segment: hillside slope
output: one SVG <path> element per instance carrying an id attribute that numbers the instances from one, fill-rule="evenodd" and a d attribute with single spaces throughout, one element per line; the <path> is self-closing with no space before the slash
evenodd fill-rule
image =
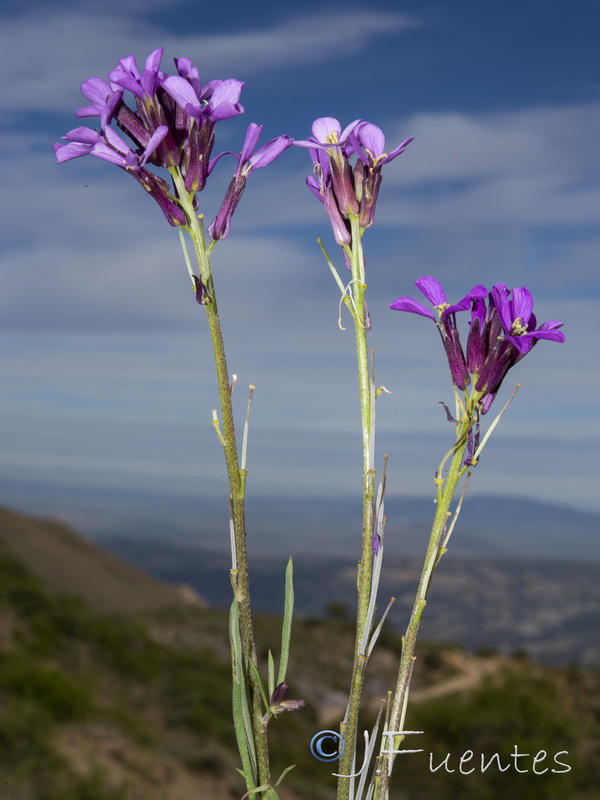
<path id="1" fill-rule="evenodd" d="M 159 580 L 111 555 L 60 522 L 30 518 L 0 506 L 0 546 L 20 560 L 53 591 L 80 596 L 98 611 L 110 613 L 135 613 L 172 605 L 191 604 L 201 607 L 206 605 L 198 594 L 186 586 L 176 587 Z"/>
<path id="2" fill-rule="evenodd" d="M 4 548 L 0 547 L 0 800 L 239 800 L 244 791 L 238 775 L 231 715 L 231 668 L 228 657 L 227 610 L 177 604 L 145 611 L 142 615 L 101 614 L 77 597 L 55 594 Z M 456 647 L 419 643 L 407 728 L 425 732 L 416 745 L 424 751 L 403 761 L 390 800 L 455 800 L 496 800 L 504 796 L 528 800 L 596 800 L 600 795 L 600 670 L 542 667 L 522 658 L 471 655 Z M 317 731 L 338 726 L 350 677 L 353 647 L 353 624 L 339 616 L 325 620 L 306 618 L 294 622 L 289 672 L 290 696 L 306 699 L 305 709 L 276 718 L 269 729 L 274 777 L 290 764 L 296 764 L 280 792 L 281 800 L 326 800 L 335 794 L 332 766 L 310 756 L 309 743 Z M 385 626 L 368 666 L 362 729 L 370 729 L 378 701 L 394 685 L 401 645 L 400 637 Z M 281 621 L 276 615 L 256 615 L 256 639 L 263 675 L 269 647 L 277 655 Z M 468 774 L 454 768 L 466 750 L 481 754 L 498 753 L 505 770 L 491 769 Z M 69 550 L 82 546 L 88 557 L 76 563 L 82 570 L 104 554 L 61 532 L 54 537 Z M 551 767 L 553 754 L 560 753 L 569 770 L 536 772 L 531 760 L 545 750 Z M 17 541 L 28 544 L 31 563 L 43 560 L 25 519 L 20 529 L 13 518 L 13 539 L 20 530 L 29 530 Z M 452 769 L 430 772 L 429 753 L 439 765 L 449 753 Z M 510 765 L 514 747 L 527 754 L 516 769 Z"/>

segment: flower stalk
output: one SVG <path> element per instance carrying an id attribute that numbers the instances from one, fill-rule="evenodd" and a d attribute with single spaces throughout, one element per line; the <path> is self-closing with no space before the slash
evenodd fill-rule
<path id="1" fill-rule="evenodd" d="M 365 297 L 367 288 L 362 240 L 365 230 L 373 225 L 382 167 L 402 153 L 412 139 L 407 139 L 389 153 L 385 152 L 385 136 L 377 126 L 363 120 L 355 120 L 343 130 L 337 119 L 325 116 L 313 122 L 311 138 L 293 143 L 309 150 L 314 170 L 306 181 L 309 189 L 323 205 L 329 217 L 335 241 L 342 248 L 345 264 L 353 277 L 346 288 L 322 245 L 325 256 L 354 322 L 361 420 L 363 477 L 362 488 L 362 541 L 357 580 L 357 619 L 353 666 L 348 705 L 339 729 L 346 746 L 339 763 L 338 800 L 347 800 L 354 795 L 352 769 L 356 756 L 358 720 L 366 664 L 379 629 L 371 636 L 379 568 L 374 572 L 373 563 L 378 553 L 384 526 L 383 514 L 375 525 L 375 403 L 378 393 L 375 389 L 373 361 L 369 359 L 367 333 L 371 326 Z M 383 509 L 384 476 L 382 475 L 379 509 Z"/>
<path id="2" fill-rule="evenodd" d="M 210 260 L 210 253 L 216 241 L 214 239 L 207 247 L 202 218 L 195 213 L 193 202 L 194 194 L 186 192 L 182 176 L 177 168 L 171 168 L 171 172 L 181 205 L 188 219 L 187 230 L 192 241 L 200 273 L 200 279 L 210 299 L 204 304 L 214 356 L 222 426 L 221 442 L 224 454 L 230 490 L 230 508 L 233 538 L 231 581 L 237 610 L 235 616 L 239 621 L 243 659 L 237 662 L 237 672 L 242 667 L 251 688 L 251 714 L 252 730 L 244 729 L 244 737 L 253 739 L 256 755 L 256 781 L 261 785 L 268 785 L 270 776 L 266 725 L 262 723 L 261 688 L 256 672 L 257 660 L 251 609 L 248 560 L 246 547 L 245 498 L 246 469 L 241 467 L 237 447 L 232 402 L 232 386 L 229 374 Z M 234 693 L 240 697 L 246 690 L 245 685 L 235 685 L 242 680 L 234 668 Z M 268 789 L 263 795 L 270 800 L 279 797 L 274 790 Z M 244 773 L 248 783 L 248 759 L 244 759 Z M 240 733 L 239 723 L 236 729 L 239 744 Z M 257 782 L 247 788 L 256 788 Z M 247 748 L 241 746 L 241 753 Z"/>
<path id="3" fill-rule="evenodd" d="M 451 461 L 446 478 L 442 475 L 444 460 L 436 473 L 435 482 L 437 489 L 437 505 L 423 566 L 408 626 L 402 640 L 402 649 L 398 675 L 387 724 L 386 731 L 399 731 L 403 730 L 415 657 L 414 653 L 422 616 L 425 608 L 433 574 L 446 550 L 447 538 L 446 534 L 450 513 L 450 506 L 460 480 L 469 467 L 463 463 L 468 446 L 469 432 L 475 422 L 470 414 L 457 425 L 456 441 L 451 453 Z M 377 767 L 374 794 L 375 800 L 386 800 L 389 796 L 389 785 L 395 756 L 393 751 L 398 751 L 404 737 L 400 735 L 393 737 L 393 747 L 389 747 L 392 737 L 384 735 Z"/>
<path id="4" fill-rule="evenodd" d="M 234 381 L 230 382 L 209 256 L 216 242 L 229 236 L 232 218 L 252 171 L 268 166 L 293 143 L 286 134 L 257 147 L 263 127 L 251 122 L 240 154 L 227 151 L 211 159 L 217 124 L 244 112 L 239 100 L 244 83 L 235 79 L 215 80 L 203 85 L 198 70 L 188 58 L 175 58 L 177 75 L 166 75 L 160 67 L 164 48 L 158 48 L 149 55 L 141 72 L 133 55 L 122 58 L 107 80 L 91 78 L 82 83 L 81 92 L 91 103 L 78 111 L 77 117 L 99 117 L 99 129 L 80 127 L 69 132 L 53 147 L 58 164 L 89 154 L 113 164 L 132 176 L 156 202 L 171 226 L 178 228 L 185 260 L 199 304 L 205 308 L 214 356 L 221 415 L 213 410 L 213 424 L 224 452 L 230 490 L 229 500 L 232 565 L 230 570 L 234 601 L 229 621 L 232 655 L 234 723 L 249 796 L 278 797 L 271 787 L 266 732 L 261 705 L 262 686 L 258 672 L 251 611 L 245 524 L 246 449 L 250 401 L 244 429 L 241 464 L 238 455 L 232 405 Z M 217 216 L 207 229 L 212 241 L 208 245 L 197 194 L 203 190 L 215 165 L 225 156 L 232 156 L 238 165 Z M 184 230 L 191 238 L 198 266 L 198 276 L 188 255 Z M 149 169 L 150 165 L 168 171 L 172 184 Z M 299 701 L 280 702 L 277 709 L 300 708 Z M 130 92 L 134 99 L 132 108 L 125 103 L 124 92 Z M 111 127 L 112 122 L 128 137 L 127 141 Z"/>
<path id="5" fill-rule="evenodd" d="M 358 214 L 351 214 L 349 218 L 352 238 L 350 260 L 352 275 L 352 314 L 355 332 L 361 421 L 363 465 L 362 516 L 362 534 L 361 557 L 358 564 L 357 587 L 357 619 L 353 666 L 347 711 L 339 730 L 347 746 L 339 762 L 339 775 L 350 775 L 356 748 L 360 705 L 368 654 L 362 644 L 371 632 L 366 630 L 371 592 L 373 556 L 374 506 L 374 488 L 376 473 L 374 466 L 374 426 L 375 402 L 374 379 L 369 360 L 367 333 L 369 325 L 365 299 L 366 291 L 362 237 Z M 340 777 L 338 785 L 338 800 L 348 800 L 350 788 L 350 778 Z"/>

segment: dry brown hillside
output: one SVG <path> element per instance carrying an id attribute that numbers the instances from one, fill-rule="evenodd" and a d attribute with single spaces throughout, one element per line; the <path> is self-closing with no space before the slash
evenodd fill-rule
<path id="1" fill-rule="evenodd" d="M 203 599 L 188 586 L 175 587 L 158 580 L 116 558 L 60 522 L 27 517 L 0 506 L 0 545 L 22 562 L 54 592 L 76 595 L 84 599 L 96 610 L 107 613 L 134 613 L 153 610 L 165 606 L 188 604 L 205 607 Z"/>

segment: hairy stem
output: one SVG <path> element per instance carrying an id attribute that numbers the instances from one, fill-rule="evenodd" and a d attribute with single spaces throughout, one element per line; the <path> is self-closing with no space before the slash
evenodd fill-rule
<path id="1" fill-rule="evenodd" d="M 245 470 L 241 470 L 238 454 L 233 413 L 231 387 L 209 255 L 206 245 L 203 224 L 193 209 L 193 195 L 187 193 L 177 169 L 173 169 L 171 173 L 183 208 L 188 218 L 188 229 L 193 245 L 200 272 L 200 278 L 205 287 L 208 297 L 205 307 L 214 356 L 222 426 L 222 442 L 230 490 L 230 508 L 234 534 L 236 565 L 231 574 L 234 597 L 239 609 L 239 621 L 246 676 L 251 689 L 252 727 L 256 749 L 258 773 L 257 779 L 260 785 L 268 784 L 270 779 L 267 734 L 261 718 L 263 713 L 260 703 L 260 688 L 255 671 L 250 668 L 249 663 L 257 664 L 250 599 L 249 573 L 246 543 L 245 516 Z M 278 796 L 274 790 L 269 790 L 263 795 L 270 800 Z"/>
<path id="2" fill-rule="evenodd" d="M 374 483 L 375 479 L 374 458 L 374 393 L 372 389 L 373 378 L 370 367 L 367 340 L 367 328 L 368 320 L 365 302 L 366 288 L 360 226 L 356 215 L 351 215 L 352 237 L 352 299 L 357 359 L 361 420 L 363 460 L 363 485 L 362 542 L 361 559 L 358 565 L 357 590 L 358 596 L 356 634 L 353 667 L 348 705 L 345 718 L 341 725 L 340 730 L 346 746 L 339 763 L 339 775 L 350 775 L 357 741 L 358 719 L 367 657 L 361 648 L 367 623 L 372 577 L 372 540 L 374 525 Z M 338 800 L 347 800 L 350 792 L 350 778 L 340 777 L 338 784 Z"/>
<path id="3" fill-rule="evenodd" d="M 442 545 L 445 530 L 449 516 L 449 509 L 459 481 L 466 470 L 463 461 L 467 445 L 466 439 L 470 421 L 457 425 L 457 440 L 446 480 L 438 473 L 435 478 L 438 489 L 437 506 L 423 567 L 408 627 L 402 641 L 402 650 L 397 681 L 388 722 L 387 731 L 399 731 L 403 729 L 412 674 L 415 657 L 414 653 L 419 629 L 433 573 L 445 550 Z M 389 796 L 389 786 L 394 757 L 393 751 L 397 751 L 404 737 L 400 734 L 393 737 L 384 735 L 378 767 L 381 774 L 375 779 L 375 800 L 386 800 Z"/>

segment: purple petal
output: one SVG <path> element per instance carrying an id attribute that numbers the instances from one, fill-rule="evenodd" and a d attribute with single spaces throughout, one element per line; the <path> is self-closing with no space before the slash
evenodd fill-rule
<path id="1" fill-rule="evenodd" d="M 256 169 L 268 166 L 271 163 L 278 157 L 292 144 L 292 140 L 286 135 L 282 135 L 268 142 L 259 149 L 249 160 L 244 172 L 248 172 L 251 169 Z"/>
<path id="2" fill-rule="evenodd" d="M 512 289 L 512 310 L 513 320 L 520 319 L 524 325 L 528 323 L 533 311 L 533 301 L 531 293 L 524 287 L 517 287 Z"/>
<path id="3" fill-rule="evenodd" d="M 252 155 L 255 149 L 263 129 L 263 126 L 251 122 L 247 130 L 245 139 L 240 156 L 240 163 L 246 163 Z"/>
<path id="4" fill-rule="evenodd" d="M 407 147 L 414 139 L 414 137 L 409 137 L 396 148 L 389 153 L 386 158 L 384 163 L 387 163 L 395 158 L 395 157 L 404 152 Z"/>
<path id="5" fill-rule="evenodd" d="M 243 113 L 243 107 L 238 104 L 239 98 L 245 83 L 235 79 L 229 79 L 222 81 L 218 81 L 211 97 L 210 102 L 212 109 L 210 116 L 212 120 L 222 120 Z"/>
<path id="6" fill-rule="evenodd" d="M 210 115 L 210 119 L 214 122 L 222 121 L 244 113 L 244 107 L 237 103 L 222 102 L 211 111 Z"/>
<path id="7" fill-rule="evenodd" d="M 90 144 L 96 144 L 100 139 L 100 134 L 95 130 L 82 126 L 68 132 L 63 138 L 69 141 Z"/>
<path id="8" fill-rule="evenodd" d="M 198 98 L 194 90 L 188 81 L 179 76 L 169 76 L 162 80 L 162 86 L 165 90 L 188 114 L 192 115 L 188 110 L 189 107 L 193 108 L 194 112 L 200 113 L 202 109 Z"/>
<path id="9" fill-rule="evenodd" d="M 441 284 L 438 280 L 430 276 L 423 276 L 414 283 L 430 302 L 436 307 L 447 304 L 447 302 L 445 294 Z"/>
<path id="10" fill-rule="evenodd" d="M 141 84 L 145 94 L 152 97 L 155 95 L 158 84 L 158 73 L 164 49 L 161 47 L 152 52 L 147 58 L 144 72 L 141 78 Z"/>
<path id="11" fill-rule="evenodd" d="M 555 320 L 551 320 L 541 324 L 538 329 L 538 331 L 551 330 L 562 327 L 565 323 Z"/>
<path id="12" fill-rule="evenodd" d="M 359 125 L 363 123 L 363 120 L 357 119 L 348 125 L 342 132 L 340 136 L 340 141 L 345 142 L 349 137 L 355 131 Z"/>
<path id="13" fill-rule="evenodd" d="M 193 64 L 190 58 L 184 57 L 182 58 L 175 58 L 174 61 L 178 72 L 181 77 L 188 80 L 191 84 L 198 97 L 201 97 L 203 89 L 198 69 Z"/>
<path id="14" fill-rule="evenodd" d="M 135 56 L 131 55 L 119 60 L 119 66 L 109 74 L 109 79 L 114 83 L 130 91 L 136 96 L 143 97 L 144 93 L 141 87 L 141 76 L 137 67 Z"/>
<path id="15" fill-rule="evenodd" d="M 80 109 L 76 113 L 77 117 L 99 116 L 104 108 L 110 96 L 114 93 L 110 85 L 100 78 L 91 77 L 81 85 L 81 92 L 83 96 L 90 100 L 93 104 Z"/>
<path id="16" fill-rule="evenodd" d="M 566 340 L 565 334 L 561 331 L 553 330 L 539 330 L 535 332 L 535 338 L 546 339 L 551 341 L 555 341 L 563 344 Z"/>
<path id="17" fill-rule="evenodd" d="M 391 309 L 405 311 L 425 316 L 435 321 L 436 319 L 434 313 L 419 302 L 409 297 L 401 297 L 394 301 L 390 306 Z"/>
<path id="18" fill-rule="evenodd" d="M 165 138 L 169 132 L 168 126 L 164 125 L 158 127 L 151 137 L 143 152 L 140 162 L 143 166 L 152 155 L 156 149 Z"/>
<path id="19" fill-rule="evenodd" d="M 506 335 L 505 339 L 513 344 L 516 349 L 523 355 L 527 354 L 531 349 L 534 343 L 531 333 L 518 336 Z"/>
<path id="20" fill-rule="evenodd" d="M 360 143 L 371 155 L 376 162 L 385 152 L 385 137 L 382 130 L 377 126 L 372 123 L 365 122 L 358 127 L 356 134 Z"/>
<path id="21" fill-rule="evenodd" d="M 232 151 L 224 151 L 218 155 L 210 160 L 208 167 L 207 174 L 210 175 L 216 165 L 223 156 L 227 155 L 231 155 L 239 162 L 240 160 L 240 156 Z"/>
<path id="22" fill-rule="evenodd" d="M 68 160 L 83 156 L 91 153 L 93 145 L 79 142 L 72 142 L 68 144 L 60 143 L 56 143 L 52 146 L 58 163 L 63 163 Z"/>
<path id="23" fill-rule="evenodd" d="M 311 192 L 323 203 L 324 199 L 321 190 L 321 186 L 319 181 L 315 177 L 311 175 L 306 178 L 306 183 Z"/>
<path id="24" fill-rule="evenodd" d="M 312 137 L 308 137 L 310 138 L 306 140 L 293 140 L 293 144 L 300 147 L 314 149 L 316 153 L 316 148 L 321 149 L 322 146 L 314 141 Z"/>
<path id="25" fill-rule="evenodd" d="M 319 144 L 327 144 L 332 142 L 332 138 L 332 134 L 335 138 L 333 140 L 336 142 L 340 140 L 341 126 L 337 119 L 329 117 L 315 119 L 312 126 L 312 134 Z"/>
<path id="26" fill-rule="evenodd" d="M 505 284 L 501 283 L 497 283 L 492 287 L 491 294 L 500 320 L 505 332 L 510 334 L 514 319 L 511 313 L 511 309 L 508 297 L 509 292 Z"/>
<path id="27" fill-rule="evenodd" d="M 456 312 L 466 310 L 470 307 L 472 302 L 480 301 L 482 299 L 487 296 L 488 293 L 486 288 L 482 284 L 475 287 L 464 297 L 456 304 L 446 308 L 442 314 L 442 319 Z"/>

